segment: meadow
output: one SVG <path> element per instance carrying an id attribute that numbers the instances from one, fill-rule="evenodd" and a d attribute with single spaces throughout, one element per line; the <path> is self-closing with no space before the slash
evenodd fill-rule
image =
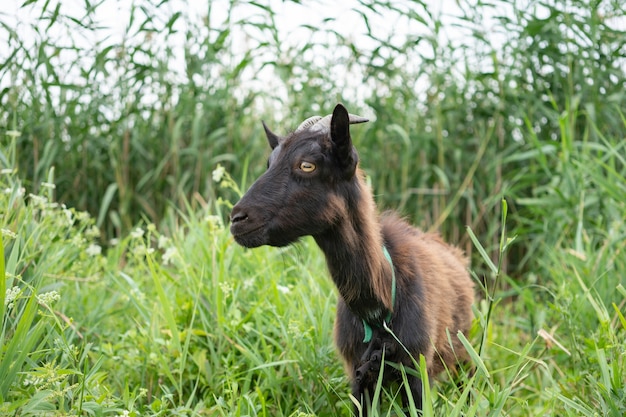
<path id="1" fill-rule="evenodd" d="M 397 401 L 402 386 L 377 391 L 380 416 L 626 416 L 626 15 L 620 1 L 458 1 L 456 9 L 438 13 L 426 2 L 355 1 L 338 13 L 323 2 L 290 2 L 208 1 L 196 16 L 179 0 L 136 0 L 118 15 L 124 29 L 122 36 L 103 36 L 101 17 L 108 0 L 71 7 L 67 2 L 31 0 L 19 2 L 27 21 L 6 10 L 0 18 L 0 127 L 0 359 L 0 416 L 349 416 L 352 406 L 348 383 L 332 341 L 336 294 L 320 251 L 308 237 L 292 247 L 245 250 L 234 242 L 227 228 L 230 208 L 265 167 L 268 150 L 260 120 L 284 134 L 310 115 L 329 113 L 338 101 L 372 121 L 353 129 L 353 138 L 380 209 L 395 209 L 425 230 L 436 230 L 470 254 L 477 295 L 474 326 L 467 339 L 473 371 L 425 384 L 425 408 L 403 410 Z M 322 5 L 320 19 L 285 32 L 283 9 L 310 14 L 315 5 Z"/>

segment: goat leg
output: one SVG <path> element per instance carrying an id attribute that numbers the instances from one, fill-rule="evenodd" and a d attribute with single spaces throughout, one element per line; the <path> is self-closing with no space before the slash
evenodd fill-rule
<path id="1" fill-rule="evenodd" d="M 369 361 L 374 351 L 375 351 L 379 350 L 382 342 L 380 338 L 381 337 L 375 336 L 369 343 L 367 348 L 361 357 L 360 362 L 363 363 Z"/>
<path id="2" fill-rule="evenodd" d="M 373 391 L 373 385 L 363 378 L 357 378 L 355 377 L 352 382 L 352 394 L 354 398 L 359 402 L 354 404 L 354 416 L 361 416 L 368 417 L 371 406 L 371 398 L 370 396 Z M 361 368 L 367 365 L 367 364 L 361 366 Z M 360 410 L 362 410 L 362 414 L 360 414 Z M 359 372 L 357 370 L 355 373 Z"/>
<path id="3" fill-rule="evenodd" d="M 382 340 L 376 335 L 369 343 L 359 362 L 355 368 L 355 378 L 358 383 L 368 385 L 373 385 L 376 381 L 381 364 L 382 354 Z"/>
<path id="4" fill-rule="evenodd" d="M 354 369 L 352 385 L 352 394 L 358 400 L 362 407 L 363 415 L 367 416 L 371 406 L 370 402 L 371 400 L 370 396 L 373 392 L 378 376 L 381 364 L 382 353 L 381 350 L 381 339 L 376 335 L 369 343 L 365 351 L 358 362 L 354 365 Z M 359 408 L 355 404 L 355 415 L 359 415 Z"/>
<path id="5" fill-rule="evenodd" d="M 373 393 L 380 374 L 381 367 L 383 366 L 383 356 L 386 360 L 393 361 L 397 353 L 397 343 L 393 339 L 380 335 L 376 335 L 369 343 L 359 362 L 355 364 L 354 377 L 352 384 L 352 392 L 354 397 L 361 403 L 366 416 L 368 408 L 371 406 L 369 396 Z M 421 384 L 419 390 L 421 395 Z M 358 415 L 358 408 L 355 409 Z"/>
<path id="6" fill-rule="evenodd" d="M 397 351 L 397 344 L 393 341 L 376 338 L 371 341 L 367 349 L 362 356 L 358 366 L 354 374 L 357 383 L 374 386 L 379 376 L 379 372 L 382 365 L 383 355 L 387 361 L 393 361 Z"/>

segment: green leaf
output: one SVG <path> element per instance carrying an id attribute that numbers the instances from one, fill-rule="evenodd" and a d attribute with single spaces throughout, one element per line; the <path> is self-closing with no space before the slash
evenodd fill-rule
<path id="1" fill-rule="evenodd" d="M 477 237 L 469 226 L 466 226 L 466 230 L 469 236 L 475 247 L 478 251 L 482 258 L 485 263 L 489 268 L 494 275 L 498 273 L 498 269 L 489 256 L 484 248 L 481 244 Z"/>

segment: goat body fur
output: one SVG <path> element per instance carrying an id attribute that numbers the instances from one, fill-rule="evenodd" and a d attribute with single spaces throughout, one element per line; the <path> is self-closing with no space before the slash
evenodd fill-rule
<path id="1" fill-rule="evenodd" d="M 231 230 L 237 242 L 248 247 L 264 245 L 284 246 L 305 235 L 312 235 L 325 256 L 330 274 L 340 294 L 335 324 L 335 341 L 351 381 L 353 395 L 362 402 L 372 395 L 384 355 L 385 361 L 399 363 L 411 368 L 421 354 L 425 357 L 428 375 L 433 377 L 446 367 L 453 370 L 457 362 L 466 358 L 466 353 L 457 336 L 457 332 L 467 333 L 471 325 L 474 287 L 467 271 L 468 261 L 460 250 L 445 243 L 437 234 L 425 233 L 410 225 L 393 213 L 378 214 L 371 192 L 357 166 L 358 156 L 350 140 L 349 125 L 352 119 L 343 106 L 337 104 L 327 128 L 304 129 L 281 139 L 266 128 L 268 140 L 273 149 L 267 172 L 257 180 L 232 210 Z M 408 380 L 413 401 L 421 407 L 421 380 L 410 374 Z M 385 383 L 402 381 L 397 368 L 385 367 L 383 377 Z M 370 342 L 364 343 L 364 322 L 368 322 L 374 333 Z M 394 337 L 383 328 L 383 321 L 388 321 L 387 325 L 406 349 L 398 345 Z M 395 270 L 396 284 L 395 301 L 392 296 L 392 263 Z M 391 265 L 384 254 L 383 245 L 393 259 Z"/>

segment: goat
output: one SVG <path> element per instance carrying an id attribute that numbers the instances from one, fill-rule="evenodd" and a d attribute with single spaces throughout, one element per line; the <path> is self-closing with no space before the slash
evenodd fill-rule
<path id="1" fill-rule="evenodd" d="M 358 165 L 358 154 L 352 143 L 349 125 L 369 120 L 349 114 L 343 105 L 338 104 L 331 115 L 324 117 L 315 116 L 306 120 L 292 133 L 285 137 L 276 135 L 263 123 L 268 142 L 272 149 L 268 162 L 268 169 L 249 189 L 231 211 L 231 232 L 236 242 L 249 249 L 263 245 L 286 246 L 310 234 L 324 253 L 329 271 L 339 293 L 334 332 L 335 343 L 345 363 L 345 367 L 351 381 L 352 393 L 367 412 L 380 370 L 383 365 L 383 383 L 402 382 L 398 366 L 385 366 L 381 359 L 413 368 L 420 355 L 424 355 L 429 379 L 445 368 L 452 369 L 458 360 L 467 358 L 467 353 L 457 336 L 458 330 L 467 333 L 471 325 L 474 285 L 467 271 L 467 260 L 458 248 L 448 245 L 436 234 L 421 232 L 391 212 L 379 216 L 370 190 Z M 407 374 L 410 394 L 418 408 L 422 406 L 422 382 L 414 373 Z M 403 404 L 409 406 L 407 393 L 402 390 Z"/>

